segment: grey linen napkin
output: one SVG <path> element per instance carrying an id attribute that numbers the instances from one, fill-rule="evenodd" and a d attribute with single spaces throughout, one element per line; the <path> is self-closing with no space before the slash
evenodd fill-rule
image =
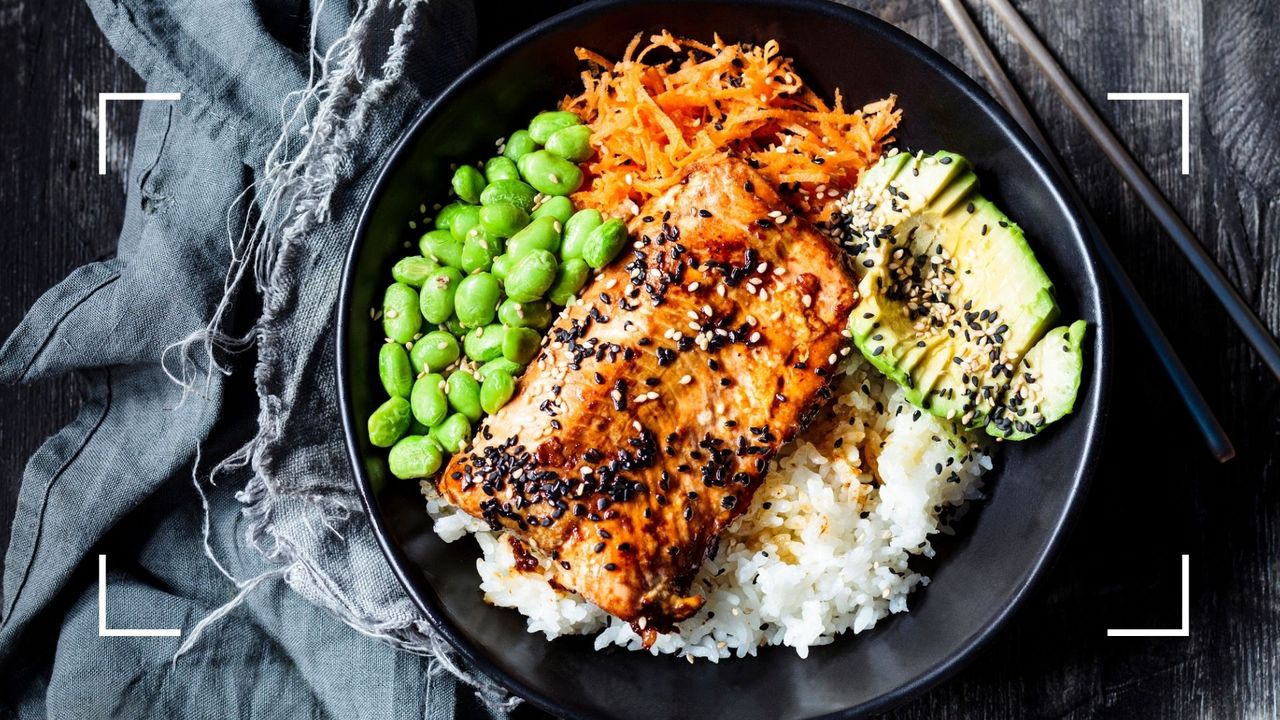
<path id="1" fill-rule="evenodd" d="M 68 372 L 80 373 L 89 389 L 79 417 L 40 448 L 26 467 L 5 568 L 0 626 L 0 716 L 89 718 L 118 717 L 447 718 L 505 713 L 511 702 L 490 683 L 471 674 L 430 632 L 387 568 L 354 495 L 337 416 L 332 348 L 338 279 L 360 201 L 390 144 L 429 98 L 460 73 L 475 52 L 475 14 L 469 0 L 155 2 L 151 0 L 88 0 L 111 44 L 146 80 L 148 91 L 182 93 L 180 102 L 144 104 L 127 180 L 129 203 L 116 257 L 78 269 L 39 300 L 0 351 L 0 381 L 16 383 Z M 98 637 L 97 555 L 108 556 L 107 624 L 125 628 L 181 628 L 181 637 Z"/>

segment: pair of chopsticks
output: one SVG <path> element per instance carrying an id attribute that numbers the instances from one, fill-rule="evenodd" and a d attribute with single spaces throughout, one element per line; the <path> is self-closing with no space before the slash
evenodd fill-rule
<path id="1" fill-rule="evenodd" d="M 1018 12 L 1007 0 L 986 0 L 1016 40 L 1025 49 L 1056 90 L 1179 247 L 1270 370 L 1280 379 L 1280 347 L 1175 211 L 1094 110 Z M 1175 387 L 1218 461 L 1225 462 L 1236 455 L 1233 445 L 1110 247 L 1106 244 L 1091 217 L 1085 216 L 1099 259 Z M 939 0 L 942 7 L 955 26 L 960 37 L 990 81 L 999 100 L 1040 149 L 1079 205 L 1079 198 L 1059 160 L 960 0 Z"/>

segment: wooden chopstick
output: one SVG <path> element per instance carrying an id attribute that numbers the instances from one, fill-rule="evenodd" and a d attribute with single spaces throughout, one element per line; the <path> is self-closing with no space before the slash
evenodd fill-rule
<path id="1" fill-rule="evenodd" d="M 1229 460 L 1236 454 L 1232 443 L 1129 277 L 1090 216 L 1086 211 L 1084 217 L 1088 232 L 1100 261 L 1125 305 L 1130 311 L 1201 432 L 1211 452 L 1220 463 Z M 941 6 L 954 25 L 959 36 L 989 80 L 997 98 L 1040 149 L 1053 170 L 1059 177 L 1077 205 L 1084 207 L 1064 167 L 974 22 L 959 0 L 940 0 Z"/>
<path id="2" fill-rule="evenodd" d="M 1280 380 L 1280 347 L 1256 314 L 1244 300 L 1167 200 L 1111 131 L 1015 8 L 1006 0 L 986 0 L 1016 40 L 1025 49 L 1055 90 L 1077 116 L 1097 143 L 1169 235 L 1224 308 L 1229 316 L 1276 378 Z"/>

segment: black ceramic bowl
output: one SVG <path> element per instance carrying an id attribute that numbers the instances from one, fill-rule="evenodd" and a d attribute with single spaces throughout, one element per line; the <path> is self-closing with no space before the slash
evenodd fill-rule
<path id="1" fill-rule="evenodd" d="M 986 94 L 947 61 L 908 35 L 871 16 L 819 0 L 743 2 L 627 2 L 587 5 L 536 26 L 487 56 L 426 109 L 393 153 L 365 209 L 343 278 L 337 349 L 343 419 L 358 486 L 392 568 L 429 619 L 472 663 L 536 705 L 564 717 L 691 718 L 797 718 L 857 715 L 887 708 L 930 686 L 963 663 L 1010 615 L 1045 567 L 1079 499 L 1096 457 L 1108 375 L 1107 313 L 1081 214 L 1027 139 Z M 1019 221 L 1058 288 L 1064 319 L 1086 318 L 1092 330 L 1076 413 L 1033 441 L 1003 447 L 988 499 L 978 505 L 929 569 L 934 582 L 911 597 L 909 614 L 889 617 L 870 633 L 842 636 L 801 660 L 791 648 L 763 648 L 758 656 L 716 664 L 616 650 L 595 653 L 588 638 L 546 639 L 526 632 L 521 615 L 483 603 L 474 564 L 478 550 L 470 540 L 446 546 L 433 535 L 415 483 L 386 482 L 385 453 L 367 444 L 364 420 L 381 399 L 374 366 L 381 329 L 369 320 L 395 259 L 403 254 L 404 228 L 428 192 L 446 190 L 449 163 L 490 153 L 493 141 L 579 86 L 575 45 L 616 57 L 636 32 L 663 29 L 706 40 L 715 32 L 732 42 L 777 39 L 810 84 L 826 95 L 839 87 L 851 106 L 896 93 L 905 117 L 897 134 L 901 148 L 957 151 L 974 161 L 986 192 Z"/>

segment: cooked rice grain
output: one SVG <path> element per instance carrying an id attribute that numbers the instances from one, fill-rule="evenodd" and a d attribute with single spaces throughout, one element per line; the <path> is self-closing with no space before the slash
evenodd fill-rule
<path id="1" fill-rule="evenodd" d="M 799 439 L 786 447 L 754 497 L 751 508 L 731 526 L 693 584 L 707 601 L 698 614 L 678 625 L 679 632 L 662 635 L 649 650 L 710 659 L 751 656 L 762 645 L 786 645 L 805 658 L 810 647 L 826 644 L 843 631 L 866 631 L 887 614 L 907 611 L 907 594 L 929 580 L 909 567 L 912 555 L 933 556 L 929 536 L 945 531 L 948 517 L 980 494 L 981 475 L 992 467 L 990 459 L 966 437 L 955 435 L 947 422 L 914 410 L 895 387 L 855 355 L 845 366 L 833 404 Z M 553 589 L 540 574 L 519 571 L 506 536 L 434 498 L 430 483 L 423 483 L 437 533 L 449 543 L 473 531 L 483 554 L 476 564 L 487 603 L 518 610 L 527 617 L 528 630 L 552 638 L 568 634 L 596 633 L 595 648 L 617 645 L 640 651 L 642 639 L 627 625 L 573 594 Z"/>

